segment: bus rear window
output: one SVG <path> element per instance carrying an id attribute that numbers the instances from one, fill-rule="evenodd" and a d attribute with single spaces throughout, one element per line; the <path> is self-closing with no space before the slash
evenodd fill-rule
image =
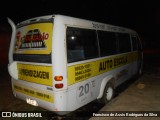
<path id="1" fill-rule="evenodd" d="M 51 63 L 51 54 L 46 54 L 48 55 L 42 54 L 38 55 L 40 54 L 13 54 L 13 60 L 16 61 L 32 62 L 43 63 Z"/>
<path id="2" fill-rule="evenodd" d="M 47 21 L 30 23 L 22 26 L 22 25 L 17 26 L 17 31 L 15 45 L 13 55 L 13 59 L 16 61 L 36 62 L 45 63 L 50 63 L 51 61 L 51 49 L 53 26 L 53 21 L 49 20 Z"/>

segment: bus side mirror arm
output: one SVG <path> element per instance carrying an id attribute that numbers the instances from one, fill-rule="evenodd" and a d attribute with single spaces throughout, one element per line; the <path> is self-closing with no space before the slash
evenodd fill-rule
<path id="1" fill-rule="evenodd" d="M 9 64 L 13 62 L 13 53 L 15 40 L 14 40 L 16 36 L 16 26 L 13 21 L 9 18 L 6 19 L 8 19 L 8 23 L 9 23 L 12 29 L 12 31 L 10 43 L 9 52 L 8 56 L 9 60 Z"/>

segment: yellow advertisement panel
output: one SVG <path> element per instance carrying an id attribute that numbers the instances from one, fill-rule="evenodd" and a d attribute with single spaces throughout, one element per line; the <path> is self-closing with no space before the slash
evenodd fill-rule
<path id="1" fill-rule="evenodd" d="M 14 49 L 14 53 L 21 54 L 50 54 L 51 52 L 52 35 L 53 31 L 53 23 L 51 22 L 47 22 L 45 23 L 37 23 L 31 24 L 21 27 L 17 29 L 16 40 Z"/>
<path id="2" fill-rule="evenodd" d="M 41 84 L 51 86 L 53 85 L 52 76 L 52 67 L 50 66 L 42 66 L 36 65 L 22 64 L 18 63 L 17 65 L 18 73 L 18 79 L 23 80 L 30 82 Z"/>
<path id="3" fill-rule="evenodd" d="M 14 82 L 13 87 L 13 89 L 18 92 L 20 92 L 27 95 L 41 99 L 46 101 L 51 102 L 53 103 L 54 99 L 53 94 L 51 94 L 47 92 L 45 92 L 41 90 L 29 87 L 25 86 L 23 86 L 21 85 L 16 83 L 16 85 Z"/>
<path id="4" fill-rule="evenodd" d="M 133 53 L 126 54 L 124 55 L 120 55 L 113 57 L 111 57 L 95 61 L 91 62 L 84 63 L 82 64 L 78 64 L 71 66 L 68 67 L 68 85 L 71 85 L 76 83 L 87 79 L 109 71 L 122 66 L 130 63 L 138 59 L 137 58 L 138 53 L 136 52 Z"/>

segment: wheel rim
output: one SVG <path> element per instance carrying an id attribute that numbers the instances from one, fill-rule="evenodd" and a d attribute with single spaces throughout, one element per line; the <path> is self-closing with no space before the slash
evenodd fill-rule
<path id="1" fill-rule="evenodd" d="M 110 87 L 107 89 L 106 98 L 108 101 L 111 100 L 113 94 L 113 90 L 112 87 Z"/>

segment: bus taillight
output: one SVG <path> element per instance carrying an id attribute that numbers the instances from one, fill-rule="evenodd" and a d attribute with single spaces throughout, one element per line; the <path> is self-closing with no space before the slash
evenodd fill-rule
<path id="1" fill-rule="evenodd" d="M 59 84 L 55 84 L 55 88 L 60 89 L 61 87 L 62 89 L 64 85 L 62 84 L 64 83 L 57 83 Z"/>

